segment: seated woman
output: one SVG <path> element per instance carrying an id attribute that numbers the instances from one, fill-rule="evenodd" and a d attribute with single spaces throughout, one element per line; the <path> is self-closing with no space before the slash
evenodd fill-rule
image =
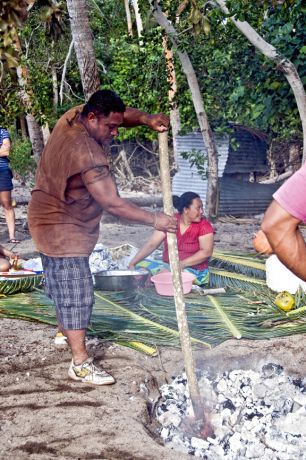
<path id="1" fill-rule="evenodd" d="M 9 270 L 10 269 L 12 265 L 10 262 L 10 260 L 15 259 L 13 260 L 17 259 L 17 255 L 11 251 L 10 251 L 6 249 L 1 245 L 0 246 L 0 272 L 4 272 Z"/>
<path id="2" fill-rule="evenodd" d="M 181 269 L 192 273 L 196 275 L 195 284 L 201 285 L 209 282 L 209 278 L 208 261 L 213 252 L 214 236 L 214 230 L 211 224 L 203 216 L 203 204 L 198 194 L 191 192 L 185 192 L 181 197 L 173 196 L 173 205 L 179 211 L 176 215 L 178 222 L 177 237 L 178 251 Z M 153 275 L 161 271 L 170 270 L 168 249 L 166 233 L 155 230 L 148 241 L 138 252 L 129 264 L 129 269 L 138 268 L 147 268 Z M 149 259 L 144 259 L 150 254 L 159 247 L 162 242 L 164 242 L 164 247 L 162 261 Z"/>

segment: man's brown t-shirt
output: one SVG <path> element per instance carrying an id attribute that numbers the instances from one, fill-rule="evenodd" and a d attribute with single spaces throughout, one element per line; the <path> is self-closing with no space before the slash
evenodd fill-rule
<path id="1" fill-rule="evenodd" d="M 90 194 L 82 180 L 82 173 L 97 166 L 108 166 L 108 161 L 102 147 L 90 136 L 85 128 L 79 121 L 78 113 L 82 106 L 70 110 L 60 118 L 53 130 L 42 155 L 36 174 L 36 182 L 33 191 L 28 213 L 29 226 L 32 237 L 39 251 L 47 255 L 57 257 L 87 256 L 91 253 L 98 239 L 99 231 L 99 225 L 103 210 Z"/>

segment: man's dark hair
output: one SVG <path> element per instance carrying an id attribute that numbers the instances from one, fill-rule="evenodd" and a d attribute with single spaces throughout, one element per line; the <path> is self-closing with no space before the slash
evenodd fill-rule
<path id="1" fill-rule="evenodd" d="M 110 90 L 98 90 L 90 97 L 88 101 L 84 106 L 82 112 L 82 116 L 87 116 L 91 111 L 97 116 L 101 115 L 108 116 L 112 112 L 117 112 L 121 113 L 125 112 L 126 108 L 125 104 L 121 99 L 114 91 Z"/>

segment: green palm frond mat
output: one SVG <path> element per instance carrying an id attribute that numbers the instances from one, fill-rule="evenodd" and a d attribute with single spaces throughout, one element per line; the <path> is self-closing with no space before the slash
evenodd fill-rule
<path id="1" fill-rule="evenodd" d="M 226 271 L 230 271 L 251 277 L 254 277 L 260 279 L 265 280 L 265 259 L 258 255 L 225 251 L 221 251 L 215 250 L 210 260 L 210 267 L 215 267 Z"/>
<path id="2" fill-rule="evenodd" d="M 230 338 L 265 339 L 297 334 L 306 333 L 306 311 L 302 308 L 289 315 L 279 310 L 273 304 L 274 295 L 265 287 L 257 288 L 253 291 L 238 291 L 232 290 L 225 294 L 216 296 L 202 296 L 191 294 L 185 297 L 190 332 L 193 344 L 199 346 L 214 346 Z M 173 298 L 158 296 L 153 289 L 146 289 L 132 293 L 122 292 L 116 293 L 96 291 L 95 296 L 96 302 L 92 317 L 92 322 L 89 332 L 103 339 L 121 342 L 137 341 L 150 345 L 179 346 L 179 338 L 176 319 L 175 307 Z M 48 298 L 41 291 L 37 291 L 1 298 L 0 303 L 0 316 L 37 321 L 55 325 L 56 321 L 53 308 Z"/>
<path id="3" fill-rule="evenodd" d="M 214 346 L 230 338 L 265 339 L 302 333 L 306 333 L 306 307 L 287 313 L 280 311 L 273 303 L 275 295 L 265 285 L 265 268 L 264 259 L 251 254 L 215 251 L 210 264 L 210 287 L 227 287 L 226 294 L 215 296 L 201 296 L 197 294 L 191 294 L 185 297 L 190 333 L 194 346 Z M 179 346 L 179 340 L 174 299 L 157 295 L 153 287 L 135 292 L 95 292 L 95 304 L 89 333 L 96 335 L 103 339 L 117 341 L 136 348 L 142 344 L 172 346 Z M 39 288 L 34 291 L 0 298 L 0 316 L 16 318 L 56 325 L 54 310 L 50 301 Z M 302 301 L 296 306 L 301 307 Z"/>

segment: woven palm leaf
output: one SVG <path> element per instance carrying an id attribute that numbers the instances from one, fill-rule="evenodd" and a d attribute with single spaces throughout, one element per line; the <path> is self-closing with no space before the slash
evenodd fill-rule
<path id="1" fill-rule="evenodd" d="M 29 276 L 17 278 L 0 279 L 0 294 L 11 295 L 20 292 L 27 292 L 32 290 L 40 285 L 42 280 L 42 275 L 32 275 L 34 276 Z"/>
<path id="2" fill-rule="evenodd" d="M 260 258 L 256 255 L 234 253 L 225 251 L 219 251 L 215 250 L 210 260 L 210 266 L 215 267 L 249 276 L 261 279 L 265 279 L 266 275 L 265 263 L 263 258 Z"/>
<path id="3" fill-rule="evenodd" d="M 244 290 L 251 290 L 255 287 L 262 287 L 266 286 L 266 282 L 264 280 L 254 276 L 249 276 L 215 267 L 210 267 L 210 286 L 218 288 L 219 287 L 226 287 Z"/>
<path id="4" fill-rule="evenodd" d="M 302 306 L 292 312 L 286 313 L 278 309 L 273 303 L 275 295 L 264 285 L 257 285 L 251 290 L 238 291 L 231 289 L 225 294 L 214 296 L 200 296 L 196 294 L 190 294 L 185 297 L 186 307 L 192 344 L 199 346 L 208 344 L 214 346 L 230 338 L 264 339 L 306 333 L 306 309 Z M 154 347 L 159 345 L 170 346 L 179 346 L 179 336 L 177 328 L 175 305 L 172 297 L 160 297 L 153 289 L 145 289 L 134 292 L 95 292 L 96 303 L 93 312 L 90 333 L 96 335 L 105 340 L 113 340 L 117 342 L 128 342 L 130 347 L 133 342 L 144 344 Z M 38 321 L 54 325 L 56 322 L 54 310 L 49 299 L 44 296 L 43 292 L 38 291 L 2 298 L 0 302 L 0 316 L 25 319 L 32 321 Z"/>

